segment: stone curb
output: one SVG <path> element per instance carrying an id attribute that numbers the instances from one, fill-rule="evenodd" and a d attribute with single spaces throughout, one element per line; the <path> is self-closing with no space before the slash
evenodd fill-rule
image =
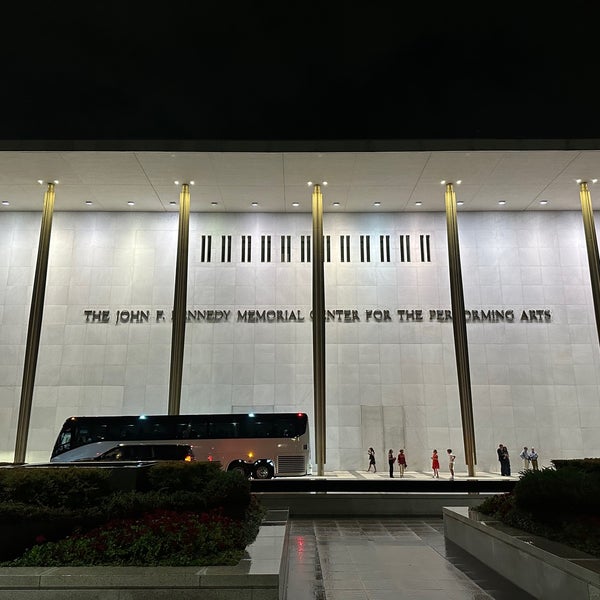
<path id="1" fill-rule="evenodd" d="M 465 507 L 443 507 L 444 528 L 446 538 L 507 579 L 536 598 L 547 600 L 564 600 L 568 598 L 587 600 L 600 600 L 600 559 L 570 547 L 509 527 L 494 519 Z"/>

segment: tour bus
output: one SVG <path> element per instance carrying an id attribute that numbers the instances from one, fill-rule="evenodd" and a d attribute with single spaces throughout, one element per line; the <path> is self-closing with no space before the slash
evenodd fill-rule
<path id="1" fill-rule="evenodd" d="M 153 415 L 113 416 L 74 416 L 67 419 L 58 435 L 50 460 L 56 462 L 92 461 L 115 447 L 130 444 L 134 445 L 187 444 L 192 448 L 194 460 L 218 462 L 224 470 L 240 470 L 245 476 L 257 479 L 267 479 L 277 476 L 305 476 L 311 469 L 308 416 L 304 413 L 248 413 L 241 414 Z"/>

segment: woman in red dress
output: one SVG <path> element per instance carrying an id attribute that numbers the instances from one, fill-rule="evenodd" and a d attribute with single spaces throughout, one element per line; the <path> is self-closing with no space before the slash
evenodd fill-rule
<path id="1" fill-rule="evenodd" d="M 440 466 L 439 461 L 438 454 L 436 449 L 434 449 L 431 458 L 432 460 L 433 478 L 439 478 L 439 470 Z"/>

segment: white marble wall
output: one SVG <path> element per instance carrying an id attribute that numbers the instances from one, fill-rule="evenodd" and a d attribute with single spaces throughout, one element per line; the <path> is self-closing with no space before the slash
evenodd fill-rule
<path id="1" fill-rule="evenodd" d="M 450 309 L 445 215 L 441 213 L 324 214 L 324 232 L 331 237 L 331 262 L 325 265 L 326 308 L 359 310 L 360 322 L 326 322 L 327 400 L 327 469 L 366 469 L 366 447 L 373 445 L 383 470 L 387 449 L 405 447 L 410 469 L 428 469 L 431 449 L 454 448 L 459 472 L 464 469 L 460 412 L 451 322 L 430 321 L 429 310 Z M 466 309 L 514 309 L 516 317 L 513 323 L 471 323 L 467 325 L 479 470 L 498 470 L 495 449 L 501 441 L 512 451 L 513 469 L 519 469 L 518 450 L 524 445 L 537 447 L 543 464 L 556 457 L 600 456 L 600 360 L 581 215 L 576 212 L 460 213 L 459 230 Z M 56 213 L 54 217 L 42 333 L 28 446 L 27 461 L 46 461 L 60 424 L 71 414 L 161 413 L 167 411 L 171 333 L 170 321 L 156 322 L 156 310 L 169 311 L 172 304 L 177 241 L 177 214 Z M 228 322 L 187 324 L 181 412 L 303 410 L 312 415 L 311 263 L 300 262 L 299 235 L 312 235 L 310 215 L 245 214 L 239 215 L 192 213 L 190 230 L 188 309 L 232 311 Z M 27 326 L 40 223 L 39 213 L 0 213 L 0 461 L 13 458 Z M 236 323 L 237 310 L 291 309 L 305 316 L 304 323 Z M 115 324 L 118 310 L 149 310 L 149 323 Z M 518 321 L 523 309 L 550 309 L 552 322 L 525 323 Z M 85 309 L 110 310 L 110 323 L 85 323 Z M 411 263 L 399 263 L 399 235 L 411 235 Z M 371 263 L 360 263 L 359 235 L 371 235 Z M 292 262 L 280 262 L 280 235 L 292 236 Z M 351 262 L 340 262 L 339 235 L 351 235 Z M 232 235 L 232 263 L 221 263 L 221 235 Z M 260 262 L 260 235 L 271 235 L 271 263 Z M 379 254 L 379 235 L 390 235 L 391 260 L 382 264 Z M 390 310 L 391 322 L 365 321 L 365 310 Z M 424 310 L 422 322 L 399 321 L 396 310 Z M 419 237 L 430 235 L 431 263 L 420 261 Z M 252 262 L 241 262 L 241 236 L 252 236 Z M 211 262 L 201 262 L 201 235 L 212 235 Z"/>

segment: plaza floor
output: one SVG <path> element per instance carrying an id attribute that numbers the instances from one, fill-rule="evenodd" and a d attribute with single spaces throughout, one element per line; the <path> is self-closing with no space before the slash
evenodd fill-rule
<path id="1" fill-rule="evenodd" d="M 286 600 L 532 600 L 531 596 L 525 593 L 453 544 L 444 539 L 442 518 L 327 518 L 316 519 L 292 518 L 290 522 L 289 555 Z"/>
<path id="2" fill-rule="evenodd" d="M 291 518 L 290 526 L 287 600 L 532 600 L 531 596 L 522 591 L 455 545 L 444 539 L 442 517 L 361 517 Z M 388 469 L 380 469 L 375 473 L 364 470 L 338 471 L 325 471 L 322 476 L 310 475 L 330 479 L 389 479 Z M 433 479 L 431 471 L 407 471 L 403 477 L 408 480 Z M 475 479 L 501 480 L 506 478 L 495 472 L 476 471 Z M 469 479 L 467 472 L 456 471 L 455 479 Z M 449 472 L 440 472 L 439 481 L 450 480 Z M 518 480 L 518 472 L 509 478 Z M 399 473 L 394 471 L 394 477 L 399 479 Z"/>

